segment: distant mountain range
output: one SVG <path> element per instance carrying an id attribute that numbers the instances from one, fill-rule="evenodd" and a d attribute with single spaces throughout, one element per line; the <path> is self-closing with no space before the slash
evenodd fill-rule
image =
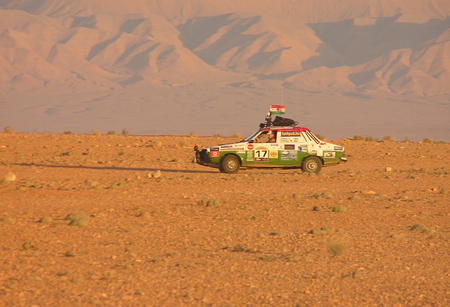
<path id="1" fill-rule="evenodd" d="M 174 98 L 167 88 L 182 87 L 185 94 L 213 88 L 231 92 L 225 96 L 242 95 L 242 90 L 252 91 L 272 89 L 277 92 L 328 93 L 351 96 L 406 95 L 415 99 L 422 97 L 438 97 L 439 102 L 447 101 L 450 93 L 450 2 L 446 0 L 405 0 L 401 1 L 321 0 L 248 0 L 244 1 L 176 0 L 0 0 L 0 92 L 7 97 L 0 100 L 5 105 L 20 101 L 24 93 L 49 101 L 53 94 L 91 95 L 93 100 L 103 100 L 109 104 L 120 100 L 109 91 L 136 93 L 151 89 L 155 93 L 164 93 L 172 102 Z M 214 99 L 209 94 L 191 102 L 196 108 L 202 100 Z M 22 109 L 10 106 L 9 110 L 23 110 L 33 106 L 22 101 Z M 24 125 L 24 129 L 40 131 L 40 128 Z M 74 113 L 64 105 L 65 115 Z M 184 99 L 182 105 L 190 104 L 189 100 Z M 38 114 L 49 112 L 48 108 Z"/>

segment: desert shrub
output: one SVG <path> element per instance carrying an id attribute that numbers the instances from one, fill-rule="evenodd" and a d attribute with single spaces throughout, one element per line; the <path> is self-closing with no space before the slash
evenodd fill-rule
<path id="1" fill-rule="evenodd" d="M 72 135 L 72 132 L 70 131 L 64 131 L 63 134 L 70 135 Z"/>
<path id="2" fill-rule="evenodd" d="M 50 217 L 42 217 L 39 221 L 39 223 L 50 224 L 52 223 L 52 218 Z"/>
<path id="3" fill-rule="evenodd" d="M 411 230 L 416 231 L 418 231 L 423 233 L 427 233 L 431 230 L 428 227 L 422 224 L 417 224 L 413 226 L 412 225 Z"/>
<path id="4" fill-rule="evenodd" d="M 433 141 L 429 138 L 425 138 L 421 141 L 424 143 L 433 143 Z"/>
<path id="5" fill-rule="evenodd" d="M 347 211 L 347 207 L 343 206 L 336 206 L 332 208 L 332 211 L 335 212 L 345 212 Z"/>
<path id="6" fill-rule="evenodd" d="M 314 229 L 310 231 L 309 234 L 318 235 L 323 235 L 328 234 L 324 231 L 319 229 Z"/>
<path id="7" fill-rule="evenodd" d="M 407 137 L 405 137 L 404 140 L 405 143 L 410 143 L 410 139 Z"/>
<path id="8" fill-rule="evenodd" d="M 13 131 L 12 127 L 11 126 L 7 126 L 4 128 L 4 132 L 7 133 L 12 133 Z"/>
<path id="9" fill-rule="evenodd" d="M 1 219 L 0 218 L 0 222 L 2 222 L 6 224 L 13 224 L 14 222 L 14 220 L 10 217 L 5 217 Z"/>
<path id="10" fill-rule="evenodd" d="M 75 253 L 72 251 L 67 251 L 65 254 L 66 257 L 75 257 Z"/>
<path id="11" fill-rule="evenodd" d="M 325 192 L 315 192 L 317 193 L 313 194 L 313 197 L 317 199 L 321 198 L 326 199 L 331 199 L 332 197 L 331 193 L 327 191 L 323 191 Z"/>
<path id="12" fill-rule="evenodd" d="M 357 141 L 361 141 L 365 140 L 365 137 L 360 135 L 355 135 L 353 138 L 353 140 Z"/>
<path id="13" fill-rule="evenodd" d="M 66 220 L 70 220 L 69 226 L 81 226 L 79 227 L 87 226 L 90 220 L 90 218 L 87 214 L 83 213 L 76 213 L 74 214 L 70 214 L 64 219 Z"/>
<path id="14" fill-rule="evenodd" d="M 197 134 L 194 132 L 190 132 L 190 137 L 197 137 Z"/>
<path id="15" fill-rule="evenodd" d="M 300 199 L 301 197 L 301 195 L 297 193 L 295 193 L 291 196 L 295 199 Z"/>
<path id="16" fill-rule="evenodd" d="M 128 130 L 125 128 L 122 130 L 122 135 L 124 136 L 128 136 L 129 134 Z"/>
<path id="17" fill-rule="evenodd" d="M 394 137 L 390 136 L 383 136 L 383 141 L 386 142 L 394 142 L 396 141 Z"/>
<path id="18" fill-rule="evenodd" d="M 108 130 L 107 135 L 116 135 L 116 132 L 114 131 L 109 131 Z"/>
<path id="19" fill-rule="evenodd" d="M 31 241 L 28 240 L 22 245 L 23 249 L 28 250 L 33 250 L 37 249 L 37 246 Z"/>
<path id="20" fill-rule="evenodd" d="M 375 139 L 371 136 L 367 136 L 369 137 L 365 137 L 365 141 L 376 141 L 376 139 Z"/>
<path id="21" fill-rule="evenodd" d="M 352 195 L 348 197 L 348 200 L 359 201 L 363 199 L 359 196 L 357 195 L 356 195 Z"/>
<path id="22" fill-rule="evenodd" d="M 314 206 L 312 210 L 313 211 L 322 211 L 322 207 L 320 206 Z"/>
<path id="23" fill-rule="evenodd" d="M 220 138 L 221 138 L 223 137 L 219 134 L 214 134 L 213 137 Z"/>
<path id="24" fill-rule="evenodd" d="M 220 207 L 220 203 L 216 200 L 213 199 L 209 200 L 208 201 L 206 204 L 207 207 Z"/>
<path id="25" fill-rule="evenodd" d="M 92 130 L 89 134 L 89 135 L 100 136 L 101 134 L 99 130 Z"/>
<path id="26" fill-rule="evenodd" d="M 326 226 L 328 227 L 323 227 L 320 229 L 326 233 L 331 233 L 335 232 L 335 228 L 331 227 L 330 227 Z"/>
<path id="27" fill-rule="evenodd" d="M 239 243 L 235 245 L 232 250 L 234 252 L 250 252 L 252 251 L 245 246 L 246 245 L 240 244 Z"/>
<path id="28" fill-rule="evenodd" d="M 151 217 L 150 213 L 146 211 L 142 211 L 144 212 L 140 212 L 137 216 L 138 217 L 148 218 Z"/>
<path id="29" fill-rule="evenodd" d="M 233 133 L 235 134 L 231 135 L 231 138 L 237 138 L 241 139 L 243 137 L 238 133 Z"/>
<path id="30" fill-rule="evenodd" d="M 334 257 L 335 256 L 339 256 L 345 254 L 347 250 L 347 244 L 344 242 L 335 242 L 335 241 L 328 244 L 328 249 Z"/>

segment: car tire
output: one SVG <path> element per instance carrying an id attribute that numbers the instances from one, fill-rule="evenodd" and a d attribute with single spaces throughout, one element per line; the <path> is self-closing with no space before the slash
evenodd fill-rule
<path id="1" fill-rule="evenodd" d="M 222 159 L 220 163 L 219 168 L 221 172 L 226 173 L 232 174 L 237 173 L 240 167 L 240 162 L 238 158 L 234 155 L 230 154 L 232 155 L 227 155 Z"/>
<path id="2" fill-rule="evenodd" d="M 303 172 L 308 173 L 313 173 L 318 174 L 321 170 L 322 166 L 322 162 L 321 161 L 318 157 L 312 156 L 310 156 L 303 160 L 303 162 L 301 168 Z"/>

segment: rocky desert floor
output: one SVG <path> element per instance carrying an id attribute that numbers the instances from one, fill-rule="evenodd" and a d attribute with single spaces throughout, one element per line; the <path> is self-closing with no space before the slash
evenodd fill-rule
<path id="1" fill-rule="evenodd" d="M 332 141 L 346 147 L 349 160 L 347 164 L 324 168 L 318 176 L 304 174 L 299 170 L 243 170 L 231 176 L 193 163 L 193 145 L 208 146 L 238 141 L 233 138 L 212 137 L 92 135 L 0 133 L 0 204 L 0 306 L 270 306 L 450 306 L 450 144 L 343 140 Z"/>

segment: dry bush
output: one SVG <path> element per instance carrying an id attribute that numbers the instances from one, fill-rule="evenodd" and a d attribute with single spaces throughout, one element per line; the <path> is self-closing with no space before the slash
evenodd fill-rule
<path id="1" fill-rule="evenodd" d="M 413 226 L 412 225 L 411 230 L 416 231 L 423 232 L 421 233 L 426 233 L 430 232 L 430 229 L 426 226 L 422 224 L 417 224 Z"/>
<path id="2" fill-rule="evenodd" d="M 370 141 L 370 142 L 374 141 L 378 141 L 376 139 L 371 136 L 367 136 L 369 137 L 365 137 L 365 141 Z"/>
<path id="3" fill-rule="evenodd" d="M 394 137 L 390 136 L 383 136 L 383 141 L 386 142 L 394 142 L 396 141 Z"/>
<path id="4" fill-rule="evenodd" d="M 4 132 L 7 133 L 12 133 L 13 131 L 12 127 L 11 126 L 7 126 L 4 128 Z"/>
<path id="5" fill-rule="evenodd" d="M 129 134 L 128 130 L 125 128 L 122 130 L 122 135 L 124 136 L 128 136 Z"/>
<path id="6" fill-rule="evenodd" d="M 190 137 L 197 137 L 197 134 L 194 132 L 190 132 Z"/>
<path id="7" fill-rule="evenodd" d="M 89 135 L 100 136 L 101 134 L 99 130 L 92 130 L 89 134 Z"/>
<path id="8" fill-rule="evenodd" d="M 108 130 L 107 135 L 116 135 L 116 132 L 114 131 L 109 131 Z"/>
<path id="9" fill-rule="evenodd" d="M 335 212 L 345 212 L 347 211 L 347 207 L 343 206 L 336 206 L 332 208 L 332 211 Z"/>
<path id="10" fill-rule="evenodd" d="M 220 207 L 220 203 L 216 200 L 213 199 L 209 200 L 208 201 L 206 204 L 207 207 Z"/>
<path id="11" fill-rule="evenodd" d="M 360 135 L 355 135 L 353 138 L 353 140 L 357 141 L 361 141 L 365 140 L 365 137 Z"/>
<path id="12" fill-rule="evenodd" d="M 63 134 L 70 135 L 74 134 L 70 131 L 64 131 Z"/>
<path id="13" fill-rule="evenodd" d="M 425 138 L 421 141 L 424 143 L 433 143 L 432 139 L 428 138 Z"/>
<path id="14" fill-rule="evenodd" d="M 231 135 L 231 138 L 237 138 L 241 139 L 243 137 L 238 133 L 233 133 L 235 134 Z"/>
<path id="15" fill-rule="evenodd" d="M 333 241 L 328 244 L 328 249 L 334 257 L 335 256 L 339 256 L 345 254 L 347 250 L 347 244 L 344 242 L 339 242 Z"/>

